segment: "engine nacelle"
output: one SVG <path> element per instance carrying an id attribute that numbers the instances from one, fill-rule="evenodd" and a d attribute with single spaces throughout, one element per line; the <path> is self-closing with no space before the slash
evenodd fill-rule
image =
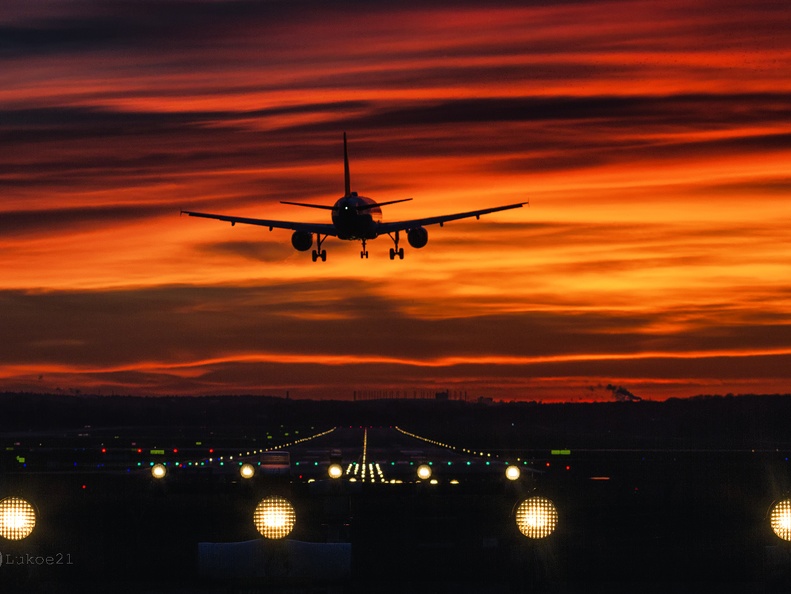
<path id="1" fill-rule="evenodd" d="M 418 249 L 423 247 L 427 244 L 428 238 L 428 233 L 426 229 L 422 227 L 417 227 L 408 231 L 408 241 L 410 245 L 414 248 Z"/>
<path id="2" fill-rule="evenodd" d="M 312 234 L 304 231 L 295 231 L 292 235 L 291 241 L 292 245 L 296 250 L 301 251 L 306 251 L 310 250 L 313 244 L 313 238 Z"/>

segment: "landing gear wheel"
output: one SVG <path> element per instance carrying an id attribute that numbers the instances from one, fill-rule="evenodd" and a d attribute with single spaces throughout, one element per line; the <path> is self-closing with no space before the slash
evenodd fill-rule
<path id="1" fill-rule="evenodd" d="M 363 258 L 367 259 L 368 257 L 368 252 L 366 251 L 361 251 L 360 254 L 361 259 Z"/>
<path id="2" fill-rule="evenodd" d="M 404 249 L 398 247 L 399 241 L 399 232 L 396 230 L 394 234 L 389 234 L 394 243 L 394 248 L 391 248 L 389 252 L 390 258 L 393 261 L 397 255 L 402 261 L 404 258 Z"/>
<path id="3" fill-rule="evenodd" d="M 321 257 L 322 262 L 326 261 L 326 250 L 322 250 L 322 245 L 323 241 L 327 238 L 326 234 L 323 238 L 318 232 L 316 235 L 316 245 L 317 249 L 312 250 L 312 261 L 315 262 Z"/>
<path id="4" fill-rule="evenodd" d="M 324 263 L 326 260 L 326 250 L 321 250 L 320 252 L 316 250 L 312 250 L 312 261 L 315 262 L 320 258 Z"/>

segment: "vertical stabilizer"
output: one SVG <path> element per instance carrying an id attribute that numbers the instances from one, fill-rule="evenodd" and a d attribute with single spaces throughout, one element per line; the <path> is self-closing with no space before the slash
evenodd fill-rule
<path id="1" fill-rule="evenodd" d="M 344 149 L 344 163 L 345 185 L 345 196 L 350 196 L 351 192 L 350 187 L 350 179 L 349 164 L 347 150 L 347 144 L 346 135 L 345 131 L 343 135 Z"/>

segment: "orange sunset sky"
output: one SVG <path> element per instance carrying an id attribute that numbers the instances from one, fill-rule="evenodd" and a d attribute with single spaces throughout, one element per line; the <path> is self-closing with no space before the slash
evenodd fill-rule
<path id="1" fill-rule="evenodd" d="M 611 400 L 605 385 L 621 385 L 647 400 L 703 394 L 791 392 L 791 4 L 773 1 L 547 2 L 323 2 L 80 0 L 6 0 L 0 13 L 0 390 L 141 394 L 286 394 L 296 398 L 351 398 L 354 390 L 458 391 L 508 400 Z M 329 222 L 328 212 L 283 205 L 281 199 L 331 205 L 343 192 L 342 132 L 348 132 L 353 189 L 380 202 L 413 196 L 412 202 L 383 207 L 385 220 L 410 219 L 530 200 L 530 207 L 429 228 L 429 245 L 390 262 L 388 237 L 369 242 L 370 259 L 360 260 L 358 243 L 328 239 L 326 264 L 291 248 L 290 232 L 179 216 L 182 209 L 275 219 Z"/>

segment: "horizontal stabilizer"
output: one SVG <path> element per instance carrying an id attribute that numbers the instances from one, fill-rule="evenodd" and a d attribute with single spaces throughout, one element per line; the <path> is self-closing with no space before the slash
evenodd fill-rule
<path id="1" fill-rule="evenodd" d="M 411 197 L 406 199 L 402 199 L 385 202 L 377 203 L 365 204 L 357 206 L 357 211 L 359 212 L 382 206 L 404 202 L 413 200 Z"/>
<path id="2" fill-rule="evenodd" d="M 282 205 L 283 204 L 298 206 L 303 207 L 320 209 L 327 210 L 333 210 L 333 206 L 302 203 L 285 201 L 281 201 Z"/>

